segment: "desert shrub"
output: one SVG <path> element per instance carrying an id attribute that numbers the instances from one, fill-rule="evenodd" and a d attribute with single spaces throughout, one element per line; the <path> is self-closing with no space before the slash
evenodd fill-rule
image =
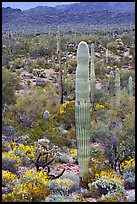
<path id="1" fill-rule="evenodd" d="M 70 148 L 69 155 L 71 159 L 72 159 L 73 163 L 78 164 L 77 148 L 76 150 L 76 148 L 72 148 L 71 150 Z"/>
<path id="2" fill-rule="evenodd" d="M 126 196 L 125 196 L 121 193 L 117 192 L 113 192 L 112 194 L 112 192 L 108 192 L 106 195 L 102 195 L 101 198 L 99 198 L 98 197 L 97 202 L 127 202 L 127 200 Z"/>
<path id="3" fill-rule="evenodd" d="M 59 115 L 58 119 L 62 125 L 63 125 L 66 130 L 69 130 L 70 128 L 75 126 L 75 113 L 74 106 L 74 102 L 65 102 L 67 103 L 63 103 L 60 108 L 59 111 Z"/>
<path id="4" fill-rule="evenodd" d="M 54 134 L 55 135 L 59 134 L 59 131 L 56 130 L 54 120 L 54 115 L 56 115 L 58 108 L 59 102 L 58 97 L 56 92 L 53 87 L 49 92 L 49 87 L 44 88 L 44 89 L 36 88 L 33 90 L 31 89 L 29 94 L 22 94 L 22 95 L 18 97 L 16 104 L 10 107 L 10 109 L 5 113 L 5 117 L 9 122 L 10 120 L 10 125 L 14 127 L 19 136 L 24 134 L 29 135 L 29 140 L 31 141 L 35 141 L 40 138 L 46 135 L 46 136 L 51 135 L 55 138 Z M 50 117 L 49 121 L 45 121 L 44 117 L 43 115 L 45 110 L 50 110 Z M 52 92 L 50 91 L 53 90 Z"/>
<path id="5" fill-rule="evenodd" d="M 17 174 L 18 172 L 18 165 L 22 164 L 21 163 L 21 162 L 20 158 L 13 153 L 11 152 L 3 152 L 2 155 L 2 169 L 4 170 L 8 170 L 12 173 Z"/>
<path id="6" fill-rule="evenodd" d="M 125 189 L 134 189 L 135 187 L 135 166 L 130 166 L 126 167 L 123 171 L 123 176 Z"/>
<path id="7" fill-rule="evenodd" d="M 2 198 L 3 202 L 10 202 L 8 201 L 15 202 L 33 202 L 40 201 L 50 194 L 51 193 L 50 189 L 46 187 L 46 185 L 49 181 L 48 177 L 46 172 L 40 171 L 41 172 L 37 172 L 33 169 L 29 169 L 31 170 L 26 171 L 24 175 L 21 175 L 19 180 L 15 183 L 14 187 L 11 193 L 7 194 L 4 194 Z"/>
<path id="8" fill-rule="evenodd" d="M 7 186 L 7 184 L 11 184 L 11 186 L 13 186 L 15 181 L 13 180 L 17 178 L 17 176 L 9 171 L 7 170 L 2 170 L 2 186 Z"/>
<path id="9" fill-rule="evenodd" d="M 74 184 L 75 183 L 71 180 L 67 178 L 59 178 L 55 180 L 53 180 L 49 183 L 47 185 L 48 189 L 49 187 L 53 193 L 57 193 L 60 192 L 64 194 L 64 195 L 68 195 L 70 189 Z"/>
<path id="10" fill-rule="evenodd" d="M 116 191 L 124 193 L 122 192 L 124 192 L 124 188 L 123 188 L 114 181 L 109 180 L 105 178 L 99 178 L 101 179 L 97 180 L 90 185 L 91 189 L 93 185 L 94 186 L 98 189 L 102 196 L 103 193 L 104 195 L 108 193 L 109 191 L 111 192 L 115 191 L 114 192 Z"/>
<path id="11" fill-rule="evenodd" d="M 132 194 L 127 197 L 127 202 L 135 202 L 135 194 Z"/>
<path id="12" fill-rule="evenodd" d="M 60 153 L 60 155 L 58 157 L 58 162 L 65 163 L 69 162 L 68 161 L 67 154 L 65 153 Z"/>
<path id="13" fill-rule="evenodd" d="M 77 64 L 77 60 L 75 59 L 70 59 L 68 63 L 69 63 L 68 69 L 68 73 L 70 73 L 70 74 L 75 71 L 76 71 Z"/>
<path id="14" fill-rule="evenodd" d="M 13 158 L 16 160 L 19 160 L 18 164 L 23 165 L 30 165 L 30 160 L 27 158 L 26 153 L 29 152 L 28 155 L 31 159 L 34 159 L 35 157 L 35 151 L 36 145 L 29 145 L 15 142 L 11 142 L 5 141 L 7 142 L 3 142 L 3 153 L 6 152 L 10 155 L 13 155 Z M 12 158 L 12 157 L 10 158 L 11 160 Z M 16 165 L 15 166 L 16 168 Z"/>
<path id="15" fill-rule="evenodd" d="M 35 145 L 31 146 L 33 145 L 28 145 L 20 144 L 16 143 L 13 148 L 12 152 L 19 157 L 20 157 L 21 163 L 21 165 L 26 166 L 30 166 L 30 161 L 26 155 L 27 151 L 28 153 L 29 151 L 28 156 L 32 159 L 36 158 L 35 157 L 35 147 L 36 149 Z"/>
<path id="16" fill-rule="evenodd" d="M 66 99 L 70 98 L 68 99 L 71 100 L 69 99 L 74 100 L 75 94 L 75 84 L 74 79 L 70 76 L 64 76 L 64 78 L 63 82 L 64 80 L 63 85 L 63 94 Z"/>
<path id="17" fill-rule="evenodd" d="M 72 202 L 87 202 L 86 198 L 84 198 L 81 194 L 77 194 L 76 197 L 75 195 L 73 199 L 72 197 Z"/>
<path id="18" fill-rule="evenodd" d="M 15 90 L 19 88 L 19 85 L 20 79 L 16 74 L 11 72 L 10 70 L 5 68 L 4 66 L 2 69 L 2 106 L 6 105 L 4 104 L 9 104 L 15 102 L 16 98 L 15 94 Z"/>
<path id="19" fill-rule="evenodd" d="M 72 196 L 68 195 L 64 195 L 63 193 L 59 193 L 59 192 L 55 194 L 54 193 L 48 196 L 45 200 L 45 202 L 60 202 L 58 203 L 63 202 L 71 202 L 72 200 Z"/>
<path id="20" fill-rule="evenodd" d="M 114 173 L 113 171 L 107 172 L 109 171 L 101 171 L 100 173 L 95 175 L 95 181 L 94 181 L 91 183 L 89 183 L 89 187 L 92 188 L 93 186 L 97 188 L 101 195 L 105 195 L 109 192 L 115 192 L 124 193 L 124 183 L 121 177 L 115 174 Z"/>
<path id="21" fill-rule="evenodd" d="M 73 185 L 71 185 L 68 192 L 70 193 L 68 194 L 75 192 L 79 190 L 79 175 L 77 175 L 73 173 L 64 173 L 61 178 L 64 179 L 68 179 L 72 181 L 73 183 Z"/>

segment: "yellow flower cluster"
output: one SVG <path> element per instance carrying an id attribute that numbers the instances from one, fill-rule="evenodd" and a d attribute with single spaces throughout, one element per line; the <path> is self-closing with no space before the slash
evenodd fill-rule
<path id="1" fill-rule="evenodd" d="M 35 153 L 34 155 L 35 151 L 35 146 L 33 145 L 34 146 L 30 145 L 18 144 L 19 145 L 15 145 L 13 149 L 14 151 L 19 152 L 20 152 L 20 156 L 26 156 L 26 152 L 30 151 L 29 152 L 28 154 L 31 159 L 35 159 Z"/>
<path id="2" fill-rule="evenodd" d="M 2 170 L 2 185 L 5 186 L 6 184 L 10 182 L 10 183 L 13 182 L 11 183 L 15 182 L 13 180 L 17 178 L 16 175 L 7 170 Z"/>
<path id="3" fill-rule="evenodd" d="M 108 170 L 110 171 L 101 171 L 100 173 L 96 174 L 95 175 L 95 179 L 104 178 L 118 183 L 122 186 L 124 186 L 124 180 L 123 180 L 121 176 L 120 178 L 120 175 L 115 174 L 113 170 Z"/>
<path id="4" fill-rule="evenodd" d="M 46 184 L 50 181 L 48 178 L 47 173 L 42 171 L 38 172 L 35 171 L 35 169 L 31 169 L 27 171 L 26 172 L 25 174 L 20 176 L 20 181 L 22 182 L 17 182 L 14 187 L 12 192 L 9 194 L 3 195 L 3 202 L 7 202 L 11 201 L 18 202 L 23 202 L 27 201 L 28 202 L 35 201 L 43 199 L 51 193 L 50 189 L 46 187 Z"/>
<path id="5" fill-rule="evenodd" d="M 68 194 L 68 190 L 74 185 L 74 182 L 71 180 L 67 178 L 62 179 L 60 178 L 56 180 L 57 186 L 58 184 L 58 189 L 59 189 L 64 192 L 66 193 L 67 192 Z"/>
<path id="6" fill-rule="evenodd" d="M 135 166 L 135 160 L 133 159 L 129 159 L 131 160 L 126 160 L 123 162 L 122 163 L 120 167 L 121 172 L 122 171 L 126 168 L 130 166 Z"/>
<path id="7" fill-rule="evenodd" d="M 77 149 L 71 149 L 70 152 L 70 156 L 73 156 L 71 157 L 76 156 L 77 156 Z"/>
<path id="8" fill-rule="evenodd" d="M 95 110 L 100 110 L 104 109 L 104 106 L 99 104 L 98 103 L 95 107 Z"/>
<path id="9" fill-rule="evenodd" d="M 70 102 L 66 102 L 65 104 L 64 102 L 60 108 L 60 112 L 61 114 L 65 112 L 65 109 L 69 103 Z"/>
<path id="10" fill-rule="evenodd" d="M 21 159 L 17 156 L 11 152 L 10 151 L 8 152 L 4 152 L 3 151 L 2 156 L 3 161 L 5 159 L 10 159 L 8 160 L 12 159 L 16 161 L 17 165 L 20 165 L 21 163 Z"/>

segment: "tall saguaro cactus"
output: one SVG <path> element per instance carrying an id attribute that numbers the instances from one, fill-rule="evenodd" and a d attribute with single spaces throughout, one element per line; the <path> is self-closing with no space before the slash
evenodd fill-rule
<path id="1" fill-rule="evenodd" d="M 80 179 L 80 187 L 84 188 L 88 188 L 88 181 L 86 176 L 84 176 L 88 173 L 88 169 L 90 157 L 90 133 L 89 135 L 90 127 L 90 108 L 89 87 L 89 51 L 88 46 L 86 42 L 83 41 L 79 43 L 77 53 L 77 60 L 76 81 L 76 91 L 75 108 L 75 112 L 76 132 L 77 143 L 78 153 L 79 173 Z"/>
<path id="2" fill-rule="evenodd" d="M 57 50 L 59 65 L 59 99 L 61 104 L 63 104 L 63 90 L 62 75 L 62 71 L 61 58 L 61 54 L 60 41 L 61 43 L 60 34 L 60 29 L 58 25 L 57 34 Z"/>
<path id="3" fill-rule="evenodd" d="M 128 80 L 128 94 L 131 96 L 133 92 L 132 77 L 131 75 Z"/>
<path id="4" fill-rule="evenodd" d="M 118 68 L 117 68 L 115 72 L 115 88 L 116 102 L 118 106 L 120 102 L 120 72 Z"/>
<path id="5" fill-rule="evenodd" d="M 92 42 L 91 47 L 91 57 L 90 72 L 90 93 L 91 97 L 92 107 L 94 108 L 95 93 L 95 75 L 94 60 L 94 45 Z"/>

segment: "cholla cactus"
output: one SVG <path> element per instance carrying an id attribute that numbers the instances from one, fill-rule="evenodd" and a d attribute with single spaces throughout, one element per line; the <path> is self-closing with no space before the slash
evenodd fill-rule
<path id="1" fill-rule="evenodd" d="M 120 102 L 120 72 L 118 68 L 117 68 L 115 72 L 115 88 L 116 102 L 118 106 Z"/>
<path id="2" fill-rule="evenodd" d="M 94 108 L 95 93 L 95 75 L 94 60 L 94 45 L 92 42 L 91 47 L 91 58 L 90 73 L 90 93 L 91 97 L 92 107 Z"/>
<path id="3" fill-rule="evenodd" d="M 110 72 L 109 83 L 109 92 L 110 96 L 114 96 L 114 75 L 113 71 Z"/>
<path id="4" fill-rule="evenodd" d="M 90 133 L 89 135 L 90 127 L 90 108 L 89 87 L 89 51 L 87 43 L 83 41 L 79 43 L 77 53 L 77 64 L 78 62 L 76 73 L 76 93 L 75 108 L 75 112 L 76 132 L 77 143 L 78 153 L 79 175 L 80 177 L 80 186 L 84 188 L 88 188 L 88 182 L 86 177 L 84 176 L 88 173 L 88 169 L 90 157 Z"/>
<path id="5" fill-rule="evenodd" d="M 133 89 L 132 80 L 132 76 L 130 76 L 128 80 L 128 94 L 131 96 L 133 93 Z"/>

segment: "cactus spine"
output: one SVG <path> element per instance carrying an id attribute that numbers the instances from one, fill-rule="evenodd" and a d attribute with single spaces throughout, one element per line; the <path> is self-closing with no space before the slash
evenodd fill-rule
<path id="1" fill-rule="evenodd" d="M 133 92 L 132 77 L 131 75 L 128 80 L 128 94 L 131 96 Z"/>
<path id="2" fill-rule="evenodd" d="M 112 98 L 114 95 L 114 75 L 113 71 L 110 72 L 109 83 L 109 93 Z"/>
<path id="3" fill-rule="evenodd" d="M 94 60 L 94 45 L 92 42 L 91 47 L 91 57 L 90 72 L 90 84 L 91 82 L 90 89 L 90 93 L 91 97 L 92 107 L 94 108 L 95 93 L 95 75 Z"/>
<path id="4" fill-rule="evenodd" d="M 59 99 L 61 104 L 63 104 L 63 90 L 62 75 L 62 70 L 61 59 L 61 55 L 60 42 L 61 42 L 60 35 L 60 29 L 58 25 L 57 34 L 57 50 L 59 65 L 59 87 L 58 85 L 59 91 Z"/>
<path id="5" fill-rule="evenodd" d="M 120 72 L 118 68 L 117 68 L 115 72 L 115 88 L 116 102 L 118 106 L 120 102 Z"/>
<path id="6" fill-rule="evenodd" d="M 90 136 L 89 132 L 90 128 L 90 107 L 89 86 L 89 51 L 88 46 L 86 42 L 83 41 L 79 43 L 77 53 L 77 60 L 76 81 L 76 93 L 75 108 L 75 112 L 76 132 L 77 143 L 78 153 L 79 173 L 80 179 L 80 184 L 79 182 L 80 187 L 84 188 L 88 188 L 88 183 L 87 179 L 85 175 L 88 173 L 88 169 L 90 157 Z"/>

